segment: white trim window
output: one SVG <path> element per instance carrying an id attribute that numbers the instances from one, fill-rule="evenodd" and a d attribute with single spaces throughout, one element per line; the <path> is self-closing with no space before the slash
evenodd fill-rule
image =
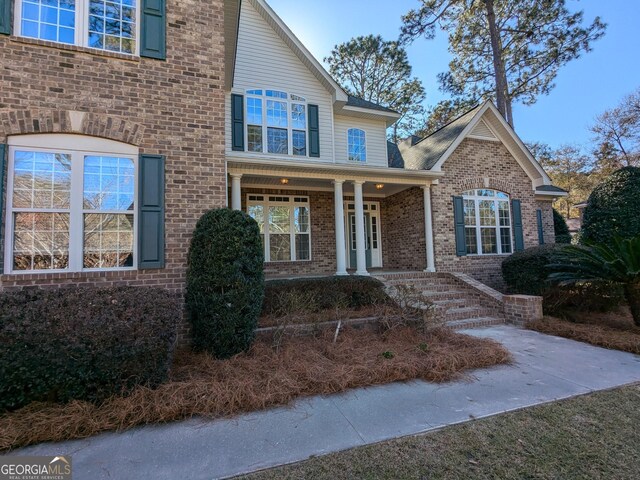
<path id="1" fill-rule="evenodd" d="M 16 34 L 20 36 L 74 45 L 127 54 L 138 54 L 139 9 L 138 0 L 16 0 L 15 15 Z"/>
<path id="2" fill-rule="evenodd" d="M 463 192 L 466 247 L 468 255 L 509 254 L 513 251 L 512 242 L 511 219 L 509 195 L 503 192 L 490 189 L 477 189 Z"/>
<path id="3" fill-rule="evenodd" d="M 247 151 L 283 155 L 307 156 L 307 108 L 306 99 L 297 95 L 275 90 L 252 89 L 246 91 L 246 115 L 245 130 Z"/>
<path id="4" fill-rule="evenodd" d="M 20 273 L 64 272 L 94 270 L 135 269 L 136 261 L 137 215 L 136 211 L 137 179 L 137 154 L 132 155 L 133 147 L 111 148 L 119 142 L 86 138 L 74 145 L 70 135 L 31 135 L 9 140 L 9 158 L 5 254 L 5 273 Z M 46 147 L 47 141 L 36 137 L 61 137 Z M 83 148 L 77 149 L 66 148 L 64 143 Z"/>
<path id="5" fill-rule="evenodd" d="M 364 130 L 356 128 L 350 128 L 347 133 L 348 141 L 348 160 L 354 162 L 366 163 L 367 159 L 366 144 L 366 133 Z"/>
<path id="6" fill-rule="evenodd" d="M 293 261 L 305 261 L 311 259 L 310 209 L 308 197 L 273 195 L 260 195 L 248 194 L 247 199 L 247 213 L 258 222 L 263 242 L 266 262 Z"/>

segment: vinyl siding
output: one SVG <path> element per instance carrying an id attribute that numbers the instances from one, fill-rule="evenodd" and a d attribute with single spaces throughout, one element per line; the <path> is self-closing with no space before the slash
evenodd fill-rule
<path id="1" fill-rule="evenodd" d="M 276 33 L 248 1 L 242 3 L 238 36 L 237 53 L 234 80 L 233 93 L 244 94 L 245 89 L 273 89 L 283 91 L 304 97 L 309 104 L 319 105 L 320 150 L 321 157 L 307 159 L 312 162 L 333 162 L 333 123 L 332 96 Z M 226 96 L 226 152 L 231 153 L 231 127 L 230 94 Z M 276 156 L 272 154 L 263 154 L 249 153 L 246 155 L 299 161 L 305 158 L 296 156 Z"/>
<path id="2" fill-rule="evenodd" d="M 349 128 L 358 128 L 365 131 L 366 136 L 367 158 L 366 164 L 370 166 L 388 167 L 387 149 L 386 126 L 384 122 L 343 116 L 335 116 L 335 134 L 336 156 L 336 163 L 353 163 L 348 161 L 348 146 L 347 133 Z"/>

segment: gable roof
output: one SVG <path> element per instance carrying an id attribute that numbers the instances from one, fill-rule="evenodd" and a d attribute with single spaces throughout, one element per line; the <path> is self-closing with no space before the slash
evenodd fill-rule
<path id="1" fill-rule="evenodd" d="M 399 146 L 400 151 L 404 160 L 405 168 L 430 170 L 434 167 L 453 143 L 460 135 L 469 124 L 481 106 L 477 106 L 434 132 L 428 136 L 411 145 L 402 142 Z"/>
<path id="2" fill-rule="evenodd" d="M 232 88 L 235 68 L 235 62 L 237 51 L 237 44 L 241 5 L 243 1 L 248 2 L 269 25 L 305 66 L 332 95 L 338 109 L 346 107 L 359 108 L 371 111 L 369 115 L 379 115 L 385 118 L 388 124 L 395 122 L 400 114 L 386 107 L 347 94 L 338 83 L 323 67 L 268 4 L 265 0 L 225 0 L 225 59 L 227 67 L 225 71 L 225 84 L 228 90 Z"/>
<path id="3" fill-rule="evenodd" d="M 477 106 L 417 143 L 409 142 L 399 143 L 399 149 L 404 161 L 405 168 L 416 169 L 425 169 L 437 172 L 441 171 L 443 165 L 465 138 L 470 135 L 482 119 L 483 125 L 503 144 L 531 179 L 533 185 L 540 193 L 545 192 L 539 188 L 546 185 L 551 186 L 551 180 L 544 170 L 534 158 L 510 125 L 505 120 L 491 101 L 486 101 L 481 105 Z M 545 193 L 563 194 L 554 190 Z"/>

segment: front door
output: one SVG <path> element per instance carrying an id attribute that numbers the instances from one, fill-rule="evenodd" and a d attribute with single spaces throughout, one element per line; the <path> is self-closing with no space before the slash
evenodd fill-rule
<path id="1" fill-rule="evenodd" d="M 356 218 L 355 213 L 349 213 L 348 219 L 349 231 L 349 250 L 350 268 L 356 269 L 357 265 L 356 244 Z M 365 231 L 365 244 L 366 268 L 372 268 L 372 252 L 371 248 L 372 244 L 371 215 L 367 212 L 364 213 Z"/>

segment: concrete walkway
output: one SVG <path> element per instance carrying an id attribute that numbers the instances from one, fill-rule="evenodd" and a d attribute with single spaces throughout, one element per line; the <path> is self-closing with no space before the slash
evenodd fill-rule
<path id="1" fill-rule="evenodd" d="M 192 420 L 165 425 L 144 427 L 118 434 L 109 433 L 83 440 L 33 446 L 11 453 L 15 455 L 46 455 L 71 454 L 73 461 L 74 479 L 208 479 L 226 477 L 393 438 L 425 432 L 442 426 L 603 389 L 640 381 L 640 357 L 508 326 L 464 331 L 473 335 L 497 339 L 513 352 L 516 362 L 513 366 L 497 367 L 474 372 L 468 380 L 441 384 L 435 384 L 419 381 L 353 390 L 342 394 L 300 400 L 291 408 L 279 408 L 216 421 Z"/>

